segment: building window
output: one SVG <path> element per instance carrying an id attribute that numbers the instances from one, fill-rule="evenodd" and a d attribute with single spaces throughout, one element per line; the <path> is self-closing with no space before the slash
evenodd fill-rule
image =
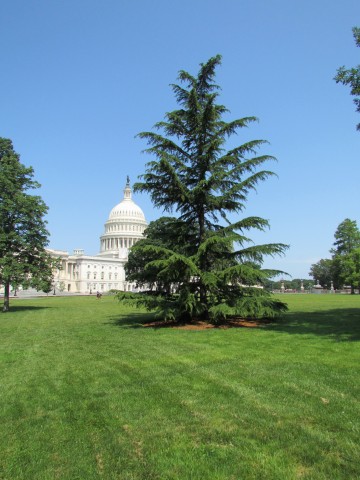
<path id="1" fill-rule="evenodd" d="M 94 280 L 96 280 L 96 272 L 94 272 Z"/>
<path id="2" fill-rule="evenodd" d="M 90 279 L 90 272 L 87 272 L 87 279 Z"/>
<path id="3" fill-rule="evenodd" d="M 103 281 L 104 277 L 104 272 L 101 272 L 101 278 Z"/>
<path id="4" fill-rule="evenodd" d="M 115 276 L 115 280 L 117 280 L 117 273 L 115 273 L 114 278 Z"/>
<path id="5" fill-rule="evenodd" d="M 110 274 L 109 272 L 109 280 L 111 280 L 112 276 L 111 272 Z"/>

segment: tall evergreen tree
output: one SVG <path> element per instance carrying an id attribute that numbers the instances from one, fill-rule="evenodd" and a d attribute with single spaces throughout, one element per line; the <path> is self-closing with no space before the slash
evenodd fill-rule
<path id="1" fill-rule="evenodd" d="M 356 248 L 360 248 L 360 232 L 356 221 L 347 218 L 339 224 L 336 231 L 334 235 L 335 239 L 334 248 L 330 250 L 333 255 L 345 255 L 352 252 Z"/>
<path id="2" fill-rule="evenodd" d="M 20 157 L 14 150 L 11 140 L 4 138 L 0 138 L 0 282 L 4 287 L 4 298 L 3 311 L 7 312 L 9 308 L 10 286 L 17 286 L 21 285 L 47 288 L 52 282 L 52 270 L 54 263 L 45 250 L 48 240 L 48 234 L 44 217 L 47 211 L 47 207 L 40 196 L 28 194 L 29 190 L 37 188 L 41 185 L 33 179 L 34 173 L 32 167 L 26 167 L 20 163 Z"/>
<path id="3" fill-rule="evenodd" d="M 223 118 L 228 111 L 224 106 L 216 103 L 219 88 L 214 82 L 216 67 L 222 62 L 219 54 L 201 66 L 196 78 L 183 70 L 179 72 L 180 84 L 171 85 L 180 108 L 165 114 L 165 120 L 155 124 L 156 131 L 143 132 L 138 135 L 150 145 L 145 151 L 154 157 L 146 166 L 146 172 L 134 187 L 135 191 L 148 192 L 154 204 L 167 212 L 177 212 L 179 222 L 186 226 L 185 233 L 191 241 L 191 251 L 186 254 L 178 250 L 155 245 L 135 246 L 135 250 L 153 254 L 158 258 L 148 263 L 145 268 L 157 268 L 159 283 L 164 279 L 172 284 L 171 292 L 150 292 L 151 300 L 144 295 L 136 298 L 151 308 L 158 308 L 160 316 L 170 319 L 188 319 L 195 318 L 222 320 L 230 315 L 255 316 L 274 316 L 285 310 L 286 305 L 271 298 L 267 290 L 254 287 L 280 272 L 261 269 L 264 255 L 282 255 L 288 246 L 280 244 L 253 245 L 245 233 L 251 229 L 265 230 L 269 225 L 268 221 L 258 217 L 247 217 L 232 223 L 229 216 L 243 212 L 249 192 L 256 189 L 258 183 L 275 174 L 269 170 L 257 170 L 264 163 L 275 158 L 265 155 L 256 155 L 257 149 L 267 142 L 260 140 L 254 140 L 226 151 L 225 145 L 228 138 L 258 119 L 252 116 L 227 122 Z"/>
<path id="4" fill-rule="evenodd" d="M 354 101 L 357 108 L 356 110 L 360 113 L 360 64 L 355 67 L 348 69 L 343 66 L 338 69 L 337 74 L 334 79 L 337 83 L 341 83 L 344 85 L 349 85 L 351 88 L 351 95 L 355 96 Z M 360 47 L 360 28 L 355 26 L 352 30 L 355 41 L 357 47 Z M 357 129 L 360 130 L 360 122 L 357 126 Z"/>

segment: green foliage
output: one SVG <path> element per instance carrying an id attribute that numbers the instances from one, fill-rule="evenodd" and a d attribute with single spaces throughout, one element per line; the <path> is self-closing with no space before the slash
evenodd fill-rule
<path id="1" fill-rule="evenodd" d="M 344 281 L 351 285 L 355 285 L 360 286 L 360 248 L 356 248 L 352 252 L 345 256 L 343 268 Z"/>
<path id="2" fill-rule="evenodd" d="M 330 251 L 333 255 L 332 262 L 332 270 L 335 283 L 341 285 L 350 285 L 353 294 L 355 290 L 355 286 L 360 286 L 359 269 L 358 257 L 357 253 L 360 248 L 360 233 L 356 221 L 353 221 L 347 218 L 339 225 L 335 233 L 335 237 L 334 248 Z"/>
<path id="3" fill-rule="evenodd" d="M 312 264 L 310 270 L 309 274 L 314 280 L 319 282 L 321 286 L 329 286 L 334 279 L 334 263 L 332 259 L 320 259 L 320 261 L 315 264 Z M 335 288 L 339 288 L 339 285 L 334 285 Z"/>
<path id="4" fill-rule="evenodd" d="M 355 96 L 354 101 L 357 108 L 356 110 L 360 113 L 360 64 L 355 67 L 348 69 L 343 66 L 338 69 L 337 74 L 334 79 L 335 79 L 336 83 L 341 83 L 344 85 L 349 85 L 351 88 L 351 95 Z M 360 47 L 360 28 L 355 27 L 352 29 L 355 42 L 357 47 Z M 360 130 L 360 122 L 357 126 L 357 129 Z"/>
<path id="5" fill-rule="evenodd" d="M 150 223 L 144 233 L 146 238 L 139 241 L 131 250 L 128 261 L 125 267 L 126 277 L 129 281 L 136 281 L 139 287 L 147 285 L 153 290 L 160 292 L 165 290 L 170 292 L 171 284 L 171 278 L 167 279 L 163 272 L 161 275 L 161 264 L 156 262 L 159 258 L 160 250 L 155 247 L 161 247 L 165 250 L 161 250 L 164 256 L 166 250 L 175 252 L 189 257 L 195 253 L 195 248 L 194 248 L 196 236 L 195 232 L 188 228 L 186 223 L 178 219 L 171 217 L 163 217 Z"/>
<path id="6" fill-rule="evenodd" d="M 228 138 L 258 119 L 251 117 L 226 122 L 222 119 L 228 111 L 225 107 L 216 103 L 219 87 L 214 83 L 215 69 L 222 62 L 219 55 L 201 65 L 197 78 L 182 70 L 179 74 L 180 85 L 171 85 L 180 108 L 165 114 L 165 120 L 155 124 L 156 132 L 143 132 L 138 135 L 150 145 L 146 150 L 154 159 L 147 163 L 145 174 L 140 177 L 143 181 L 135 183 L 134 190 L 149 193 L 155 206 L 167 212 L 177 211 L 178 218 L 165 217 L 149 226 L 147 239 L 141 241 L 133 248 L 126 268 L 129 280 L 137 282 L 139 286 L 149 285 L 149 291 L 139 296 L 137 302 L 143 302 L 149 309 L 156 308 L 161 316 L 170 319 L 181 319 L 204 318 L 219 321 L 232 314 L 247 316 L 274 316 L 285 310 L 286 306 L 277 302 L 272 302 L 266 289 L 252 288 L 254 284 L 263 285 L 267 279 L 279 272 L 260 269 L 265 255 L 282 255 L 288 246 L 281 244 L 254 245 L 245 233 L 252 229 L 263 230 L 269 227 L 268 221 L 258 217 L 244 218 L 232 223 L 229 215 L 239 214 L 244 210 L 249 192 L 256 189 L 258 183 L 274 175 L 271 171 L 258 169 L 265 163 L 275 158 L 267 155 L 256 155 L 258 150 L 266 141 L 254 140 L 227 151 L 225 145 Z"/>
<path id="7" fill-rule="evenodd" d="M 10 139 L 0 138 L 0 283 L 4 285 L 5 293 L 4 311 L 9 310 L 9 293 L 11 284 L 15 285 L 32 286 L 46 291 L 51 288 L 52 278 L 52 270 L 56 262 L 46 253 L 45 248 L 48 242 L 48 233 L 46 229 L 46 223 L 43 218 L 47 211 L 47 207 L 40 196 L 28 194 L 29 190 L 39 188 L 39 183 L 33 180 L 33 169 L 20 163 L 19 156 L 14 150 Z"/>
<path id="8" fill-rule="evenodd" d="M 338 275 L 339 280 L 342 285 L 347 285 L 351 287 L 351 292 L 355 294 L 355 289 L 356 287 L 360 289 L 360 247 L 359 247 L 346 254 L 342 255 L 338 255 L 334 257 L 334 263 L 337 267 Z"/>
<path id="9" fill-rule="evenodd" d="M 330 251 L 332 255 L 332 259 L 322 259 L 317 263 L 311 266 L 310 274 L 314 279 L 319 280 L 321 285 L 330 285 L 332 280 L 335 289 L 340 288 L 345 285 L 350 285 L 353 294 L 356 286 L 360 286 L 358 254 L 360 250 L 360 232 L 356 222 L 347 218 L 340 223 L 334 235 L 335 239 L 334 246 Z"/>
<path id="10" fill-rule="evenodd" d="M 357 225 L 357 222 L 347 218 L 339 224 L 335 233 L 335 237 L 334 248 L 330 250 L 333 255 L 345 255 L 352 252 L 356 248 L 360 247 L 360 232 Z"/>

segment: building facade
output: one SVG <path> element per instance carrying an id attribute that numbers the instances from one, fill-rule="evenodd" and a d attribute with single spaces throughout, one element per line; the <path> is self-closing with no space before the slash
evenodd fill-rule
<path id="1" fill-rule="evenodd" d="M 65 251 L 49 249 L 48 252 L 54 257 L 60 259 L 61 268 L 54 273 L 54 292 L 63 292 L 89 294 L 98 292 L 103 293 L 113 289 L 125 291 L 131 291 L 135 289 L 135 285 L 126 281 L 124 266 L 127 261 L 129 249 L 139 240 L 143 237 L 147 224 L 144 214 L 140 207 L 133 201 L 129 178 L 127 178 L 123 200 L 112 209 L 105 224 L 105 230 L 100 239 L 100 252 L 95 256 L 86 255 L 82 249 L 77 249 L 71 254 Z"/>

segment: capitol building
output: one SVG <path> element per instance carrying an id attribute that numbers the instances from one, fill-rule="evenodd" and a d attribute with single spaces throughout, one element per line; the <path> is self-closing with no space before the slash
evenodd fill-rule
<path id="1" fill-rule="evenodd" d="M 86 255 L 82 249 L 75 249 L 72 255 L 65 251 L 50 249 L 46 250 L 55 258 L 60 259 L 61 268 L 54 273 L 54 292 L 62 292 L 87 294 L 99 292 L 103 293 L 113 289 L 125 291 L 131 291 L 135 289 L 135 284 L 126 281 L 124 267 L 127 261 L 129 249 L 139 240 L 143 237 L 147 224 L 143 211 L 133 200 L 128 176 L 124 192 L 124 197 L 120 203 L 113 207 L 105 224 L 105 230 L 100 239 L 100 252 L 94 256 Z"/>

